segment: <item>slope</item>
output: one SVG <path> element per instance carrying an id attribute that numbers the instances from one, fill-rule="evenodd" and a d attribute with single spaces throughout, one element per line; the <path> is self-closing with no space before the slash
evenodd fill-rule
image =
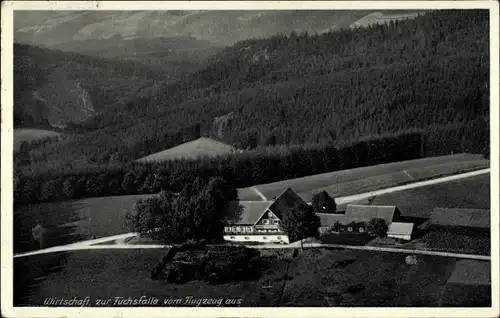
<path id="1" fill-rule="evenodd" d="M 34 13 L 27 11 L 18 11 L 15 15 L 15 40 L 22 43 L 42 44 L 52 48 L 62 45 L 69 47 L 73 44 L 79 46 L 78 41 L 91 41 L 105 39 L 149 39 L 157 37 L 190 37 L 223 45 L 227 45 L 250 38 L 263 38 L 272 36 L 279 33 L 287 34 L 293 31 L 300 32 L 304 31 L 318 33 L 336 29 L 346 28 L 373 11 L 369 10 L 274 10 L 236 11 L 232 10 L 218 11 L 170 11 L 97 11 L 59 12 L 51 11 Z M 399 18 L 405 18 L 408 14 L 405 10 Z"/>
<path id="2" fill-rule="evenodd" d="M 216 156 L 229 154 L 234 152 L 236 148 L 209 138 L 200 137 L 201 138 L 167 149 L 163 151 L 152 154 L 137 160 L 137 162 L 158 162 L 166 160 L 183 159 L 193 159 L 206 156 Z"/>
<path id="3" fill-rule="evenodd" d="M 483 121 L 489 117 L 489 97 L 488 79 L 489 65 L 488 12 L 477 10 L 442 10 L 429 13 L 411 20 L 314 35 L 300 34 L 280 35 L 260 40 L 246 40 L 227 48 L 209 60 L 204 68 L 184 76 L 177 82 L 161 86 L 158 91 L 142 99 L 125 100 L 103 111 L 100 116 L 82 123 L 78 128 L 82 135 L 63 144 L 55 144 L 46 149 L 48 161 L 61 166 L 67 160 L 85 160 L 98 153 L 88 153 L 91 146 L 98 152 L 128 152 L 131 158 L 141 158 L 136 150 L 147 137 L 156 136 L 155 142 L 162 144 L 161 137 L 189 126 L 200 124 L 203 136 L 213 134 L 219 139 L 240 149 L 271 145 L 316 144 L 322 142 L 345 142 L 365 137 L 416 130 L 426 131 L 431 135 L 429 144 L 434 150 L 427 153 L 436 155 L 445 148 L 458 152 L 478 152 L 466 145 L 487 144 L 488 128 Z M 215 131 L 213 124 L 215 118 L 226 118 Z M 85 152 L 78 150 L 82 145 L 89 146 Z"/>
<path id="4" fill-rule="evenodd" d="M 149 68 L 135 61 L 119 61 L 86 56 L 80 54 L 57 51 L 23 44 L 14 44 L 14 78 L 15 124 L 23 124 L 24 126 L 47 125 L 65 126 L 69 122 L 79 122 L 94 116 L 107 107 L 123 99 L 135 98 L 139 94 L 146 89 L 154 91 L 161 83 L 176 79 L 181 73 L 194 70 L 198 64 L 187 60 L 163 64 L 163 69 Z"/>

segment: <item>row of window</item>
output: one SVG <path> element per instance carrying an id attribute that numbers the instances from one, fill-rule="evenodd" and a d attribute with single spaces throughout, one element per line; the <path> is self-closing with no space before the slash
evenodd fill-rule
<path id="1" fill-rule="evenodd" d="M 254 230 L 254 228 L 250 226 L 236 226 L 232 227 L 225 227 L 224 230 L 226 233 L 230 232 L 245 233 L 260 232 L 277 232 L 280 230 L 276 229 L 258 229 Z"/>
<path id="2" fill-rule="evenodd" d="M 224 228 L 225 232 L 246 232 L 250 233 L 254 231 L 253 227 L 249 226 L 236 226 L 234 227 L 226 227 Z"/>
<path id="3" fill-rule="evenodd" d="M 262 222 L 262 224 L 267 225 L 271 224 L 270 223 L 270 220 L 266 219 L 263 219 Z M 279 224 L 279 220 L 277 219 L 273 219 L 272 222 L 272 224 L 276 224 L 275 225 Z"/>
<path id="4" fill-rule="evenodd" d="M 250 240 L 250 237 L 244 237 L 245 240 Z M 278 236 L 277 239 L 280 240 L 281 240 L 281 236 Z M 266 238 L 264 235 L 263 240 L 267 240 L 267 236 Z M 235 237 L 233 236 L 229 237 L 232 239 L 235 239 Z"/>
<path id="5" fill-rule="evenodd" d="M 333 229 L 333 227 L 332 227 L 327 226 L 322 228 L 326 231 L 334 230 Z M 362 233 L 366 230 L 362 227 L 357 228 L 358 232 Z M 345 229 L 349 232 L 353 232 L 354 230 L 354 228 L 352 227 L 348 227 Z"/>

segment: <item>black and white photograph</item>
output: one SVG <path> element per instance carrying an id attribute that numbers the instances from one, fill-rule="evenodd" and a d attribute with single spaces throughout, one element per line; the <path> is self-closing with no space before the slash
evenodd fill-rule
<path id="1" fill-rule="evenodd" d="M 8 303 L 2 301 L 2 314 L 8 317 L 24 316 L 17 309 L 27 309 L 32 317 L 44 309 L 70 317 L 71 308 L 83 315 L 88 308 L 119 309 L 121 318 L 131 311 L 144 315 L 154 307 L 162 317 L 174 316 L 174 310 L 209 310 L 222 309 L 227 316 L 272 308 L 290 309 L 285 316 L 313 317 L 316 310 L 351 310 L 372 308 L 381 317 L 399 307 L 405 317 L 421 307 L 434 310 L 432 316 L 439 317 L 439 311 L 456 308 L 485 309 L 492 317 L 498 314 L 498 158 L 498 2 L 449 1 L 434 8 L 431 2 L 380 2 L 373 4 L 350 2 L 281 2 L 213 2 L 214 10 L 206 3 L 185 2 L 179 6 L 165 2 L 82 2 L 5 1 L 1 6 L 11 14 L 7 22 L 2 11 L 2 52 L 2 81 L 2 250 L 2 277 L 13 288 Z"/>

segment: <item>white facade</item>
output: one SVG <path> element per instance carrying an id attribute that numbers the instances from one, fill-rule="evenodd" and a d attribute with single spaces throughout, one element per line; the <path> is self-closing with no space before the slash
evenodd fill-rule
<path id="1" fill-rule="evenodd" d="M 232 234 L 228 234 L 223 236 L 224 240 L 228 241 L 237 242 L 251 242 L 272 243 L 289 244 L 289 239 L 288 235 L 284 234 L 280 234 L 276 235 L 277 234 L 267 235 L 257 235 L 253 234 L 253 235 Z"/>
<path id="2" fill-rule="evenodd" d="M 400 239 L 407 240 L 411 240 L 414 224 L 412 223 L 392 222 L 390 225 L 387 233 L 387 237 L 397 238 Z"/>

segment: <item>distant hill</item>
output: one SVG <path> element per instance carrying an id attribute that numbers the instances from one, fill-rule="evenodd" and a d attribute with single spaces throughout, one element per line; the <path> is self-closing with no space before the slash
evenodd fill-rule
<path id="1" fill-rule="evenodd" d="M 60 133 L 55 131 L 39 129 L 14 129 L 14 150 L 17 150 L 21 144 L 21 143 L 26 142 L 30 142 L 39 139 L 43 139 L 43 138 L 60 136 Z"/>
<path id="2" fill-rule="evenodd" d="M 474 10 L 436 10 L 410 20 L 398 21 L 312 35 L 293 33 L 289 35 L 276 35 L 265 39 L 240 41 L 208 59 L 204 66 L 195 72 L 182 75 L 180 80 L 163 85 L 140 98 L 129 98 L 104 110 L 97 116 L 83 122 L 78 127 L 80 137 L 47 147 L 47 160 L 57 165 L 78 160 L 84 162 L 103 153 L 126 153 L 133 159 L 144 157 L 148 146 L 141 141 L 154 135 L 157 146 L 163 144 L 161 138 L 187 127 L 200 124 L 202 135 L 207 135 L 215 129 L 220 140 L 241 149 L 253 148 L 257 146 L 332 143 L 342 143 L 367 137 L 418 130 L 432 132 L 446 130 L 450 135 L 437 134 L 444 139 L 435 141 L 436 147 L 441 143 L 460 143 L 464 138 L 471 142 L 483 135 L 465 137 L 457 132 L 487 129 L 485 124 L 489 116 L 489 36 L 488 11 Z"/>
<path id="3" fill-rule="evenodd" d="M 266 38 L 280 33 L 287 34 L 293 31 L 300 32 L 320 33 L 349 27 L 357 21 L 374 12 L 373 10 L 272 10 L 238 11 L 222 11 L 52 11 L 42 12 L 16 11 L 14 18 L 15 38 L 16 42 L 36 44 L 54 48 L 63 46 L 75 52 L 84 43 L 90 43 L 94 40 L 139 39 L 143 40 L 159 37 L 188 37 L 224 45 L 230 45 L 236 42 L 250 38 Z M 393 11 L 382 11 L 380 15 L 392 15 L 397 19 L 412 15 L 412 11 L 404 10 L 399 12 L 397 17 Z"/>
<path id="4" fill-rule="evenodd" d="M 167 60 L 158 67 L 148 67 L 132 59 L 127 61 L 113 60 L 87 56 L 79 54 L 54 50 L 16 43 L 14 47 L 14 92 L 15 112 L 14 123 L 29 127 L 42 126 L 64 126 L 70 122 L 77 123 L 97 115 L 104 109 L 120 101 L 134 98 L 146 92 L 146 96 L 150 96 L 161 84 L 176 80 L 181 74 L 197 69 L 201 64 L 189 60 L 189 56 L 182 61 Z"/>
<path id="5" fill-rule="evenodd" d="M 188 142 L 182 144 L 166 150 L 152 154 L 143 158 L 136 160 L 136 161 L 141 163 L 148 162 L 158 162 L 177 159 L 194 159 L 205 156 L 210 157 L 229 154 L 237 150 L 233 147 L 210 138 L 201 137 L 201 138 Z"/>

